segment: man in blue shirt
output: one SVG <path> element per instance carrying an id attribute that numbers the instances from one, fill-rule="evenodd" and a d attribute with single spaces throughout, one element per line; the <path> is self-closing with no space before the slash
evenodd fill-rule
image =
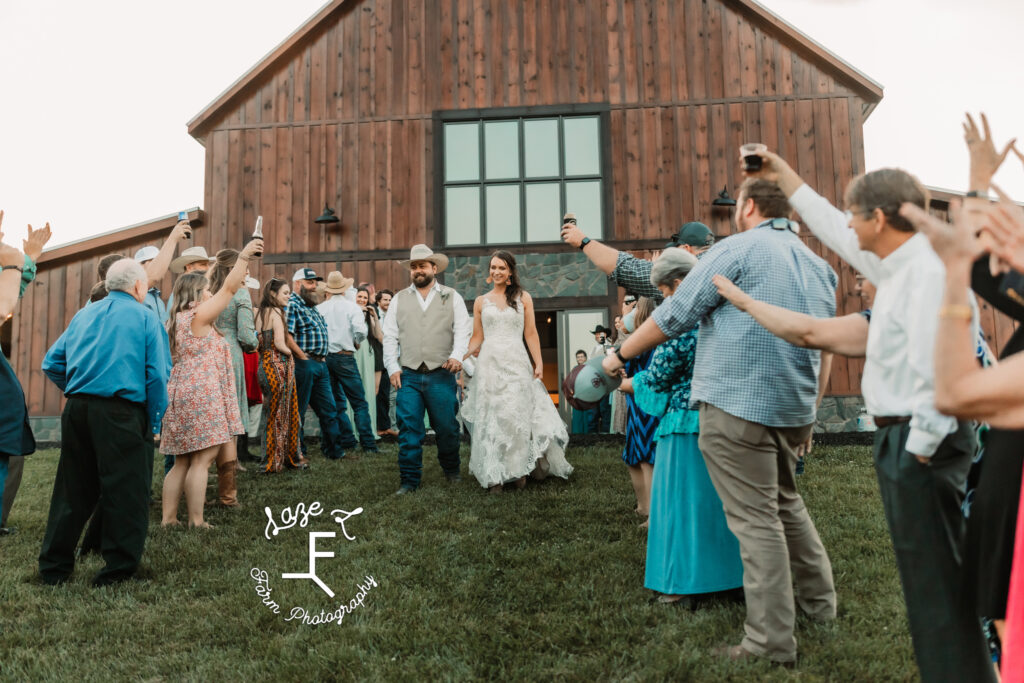
<path id="1" fill-rule="evenodd" d="M 307 407 L 312 407 L 320 422 L 322 452 L 328 459 L 340 459 L 346 457 L 337 417 L 337 407 L 335 402 L 326 360 L 329 344 L 327 323 L 316 307 L 320 300 L 316 292 L 317 282 L 324 280 L 310 268 L 299 268 L 293 276 L 293 289 L 285 309 L 285 314 L 288 332 L 292 335 L 300 353 L 294 354 L 297 399 L 300 418 L 300 441 L 305 454 L 303 438 L 305 414 Z M 350 460 L 359 459 L 356 454 L 349 456 Z"/>
<path id="2" fill-rule="evenodd" d="M 102 520 L 102 554 L 106 564 L 95 577 L 92 585 L 101 586 L 131 578 L 138 566 L 146 539 L 153 460 L 153 438 L 158 434 L 167 403 L 166 388 L 170 367 L 167 336 L 155 313 L 141 305 L 149 286 L 145 270 L 132 259 L 122 259 L 111 266 L 106 275 L 107 297 L 77 312 L 67 329 L 45 355 L 42 370 L 65 394 L 67 401 L 62 417 L 62 446 L 39 564 L 43 583 L 54 585 L 68 581 L 74 567 L 76 544 L 94 507 Z"/>
<path id="3" fill-rule="evenodd" d="M 789 666 L 796 661 L 795 616 L 793 580 L 797 583 L 799 607 L 813 619 L 824 621 L 836 617 L 836 599 L 830 561 L 794 483 L 797 451 L 807 440 L 814 423 L 821 353 L 789 344 L 771 334 L 720 296 L 711 278 L 722 273 L 758 299 L 818 318 L 834 316 L 837 276 L 828 264 L 804 245 L 785 216 L 791 212 L 787 199 L 777 185 L 763 180 L 748 180 L 741 188 L 734 220 L 742 232 L 712 247 L 660 308 L 603 363 L 607 373 L 618 372 L 625 360 L 700 325 L 690 402 L 700 410 L 700 447 L 712 481 L 725 509 L 729 528 L 738 539 L 744 567 L 744 585 L 747 613 L 744 638 L 739 645 L 718 649 L 716 653 L 734 659 L 758 656 Z"/>

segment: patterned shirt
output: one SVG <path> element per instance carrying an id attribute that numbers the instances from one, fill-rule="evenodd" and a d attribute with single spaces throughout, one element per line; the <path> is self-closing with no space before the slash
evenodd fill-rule
<path id="1" fill-rule="evenodd" d="M 625 252 L 619 251 L 616 266 L 609 278 L 625 289 L 629 293 L 638 296 L 643 296 L 652 299 L 655 305 L 661 304 L 664 298 L 660 291 L 652 284 L 650 279 L 653 263 L 647 260 L 641 259 Z"/>
<path id="2" fill-rule="evenodd" d="M 788 221 L 779 220 L 766 222 L 714 245 L 679 285 L 674 295 L 656 309 L 652 317 L 666 336 L 673 338 L 700 325 L 690 406 L 705 402 L 737 417 L 767 426 L 782 427 L 804 426 L 814 422 L 821 352 L 794 346 L 773 335 L 719 295 L 711 277 L 722 274 L 756 299 L 818 318 L 835 316 L 837 276 L 830 266 L 803 244 L 799 237 L 789 229 Z"/>
<path id="3" fill-rule="evenodd" d="M 656 347 L 653 357 L 647 368 L 633 377 L 634 397 L 639 408 L 648 414 L 662 418 L 654 439 L 671 434 L 693 434 L 699 431 L 698 413 L 690 408 L 691 400 L 691 387 L 698 333 L 693 329 Z"/>
<path id="4" fill-rule="evenodd" d="M 290 295 L 285 310 L 288 332 L 293 336 L 296 343 L 303 352 L 311 356 L 323 357 L 327 355 L 329 342 L 327 324 L 320 312 L 314 307 L 308 306 L 300 296 L 293 291 Z"/>

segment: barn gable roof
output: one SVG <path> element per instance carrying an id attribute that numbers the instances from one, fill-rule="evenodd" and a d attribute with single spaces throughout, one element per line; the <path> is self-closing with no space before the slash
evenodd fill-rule
<path id="1" fill-rule="evenodd" d="M 330 0 L 305 22 L 224 91 L 187 123 L 188 133 L 202 143 L 210 128 L 255 84 L 294 54 L 343 7 L 356 5 L 360 0 Z M 868 116 L 883 96 L 882 86 L 771 11 L 754 0 L 718 0 L 780 38 L 794 49 L 810 58 L 811 62 L 830 72 L 865 100 L 864 117 Z"/>

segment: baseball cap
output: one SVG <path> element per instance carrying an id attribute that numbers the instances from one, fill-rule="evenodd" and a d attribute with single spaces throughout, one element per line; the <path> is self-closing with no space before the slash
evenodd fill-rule
<path id="1" fill-rule="evenodd" d="M 673 234 L 670 242 L 666 244 L 666 248 L 687 245 L 695 247 L 704 247 L 714 245 L 715 237 L 709 227 L 698 221 L 692 221 L 683 225 L 674 236 Z"/>
<path id="2" fill-rule="evenodd" d="M 309 268 L 299 268 L 293 276 L 292 281 L 305 280 L 323 281 L 323 278 L 317 275 L 313 269 Z"/>
<path id="3" fill-rule="evenodd" d="M 575 373 L 574 380 L 571 385 L 573 399 L 584 403 L 595 404 L 620 386 L 622 378 L 618 376 L 612 377 L 605 373 L 602 366 L 604 358 L 600 356 L 596 356 L 574 369 Z"/>
<path id="4" fill-rule="evenodd" d="M 159 250 L 157 247 L 149 245 L 141 248 L 134 254 L 134 260 L 139 263 L 143 263 L 155 259 L 159 254 Z"/>

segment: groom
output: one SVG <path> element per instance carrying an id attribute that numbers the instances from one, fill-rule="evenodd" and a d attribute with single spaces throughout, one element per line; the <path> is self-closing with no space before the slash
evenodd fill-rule
<path id="1" fill-rule="evenodd" d="M 457 389 L 454 375 L 462 369 L 461 360 L 466 353 L 472 329 L 464 300 L 457 292 L 436 282 L 435 277 L 446 269 L 449 259 L 442 254 L 435 254 L 427 245 L 417 244 L 412 247 L 409 260 L 402 263 L 410 268 L 412 285 L 394 295 L 382 326 L 384 363 L 392 385 L 397 389 L 396 412 L 399 431 L 399 465 L 401 480 L 398 496 L 419 488 L 422 469 L 422 447 L 425 436 L 424 408 L 436 435 L 439 462 L 449 482 L 460 482 L 460 433 L 456 417 Z"/>

